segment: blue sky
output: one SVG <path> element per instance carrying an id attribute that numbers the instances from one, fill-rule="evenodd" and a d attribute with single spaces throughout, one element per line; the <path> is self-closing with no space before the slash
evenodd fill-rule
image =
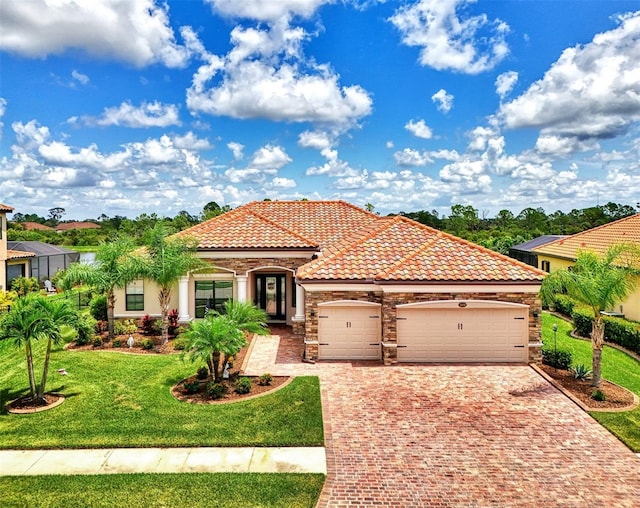
<path id="1" fill-rule="evenodd" d="M 254 199 L 343 199 L 361 206 L 371 202 L 380 213 L 428 209 L 447 214 L 454 203 L 469 204 L 488 216 L 506 208 L 516 213 L 527 207 L 567 211 L 610 201 L 635 205 L 640 198 L 640 1 L 620 1 L 314 0 L 27 0 L 0 3 L 0 201 L 23 213 L 46 214 L 53 206 L 66 208 L 66 218 L 83 219 L 119 215 L 198 213 L 209 200 L 234 207 Z"/>

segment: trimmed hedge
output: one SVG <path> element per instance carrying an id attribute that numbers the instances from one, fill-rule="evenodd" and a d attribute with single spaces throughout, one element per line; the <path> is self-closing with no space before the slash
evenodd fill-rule
<path id="1" fill-rule="evenodd" d="M 603 320 L 605 324 L 605 340 L 619 345 L 633 352 L 640 354 L 640 323 L 638 323 L 620 318 L 608 316 L 603 316 Z M 554 301 L 556 310 L 572 318 L 576 333 L 584 337 L 590 337 L 592 328 L 593 312 L 590 308 L 579 304 L 565 295 L 556 295 Z"/>

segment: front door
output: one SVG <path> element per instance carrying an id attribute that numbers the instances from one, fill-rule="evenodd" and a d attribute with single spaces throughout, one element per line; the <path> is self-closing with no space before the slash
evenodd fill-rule
<path id="1" fill-rule="evenodd" d="M 270 321 L 281 321 L 286 320 L 286 274 L 256 274 L 255 304 L 266 312 Z"/>

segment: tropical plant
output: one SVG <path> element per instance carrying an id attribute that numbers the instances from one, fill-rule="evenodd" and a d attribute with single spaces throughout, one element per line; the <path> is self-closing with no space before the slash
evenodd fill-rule
<path id="1" fill-rule="evenodd" d="M 39 291 L 39 285 L 38 280 L 34 277 L 17 277 L 12 281 L 11 286 L 11 290 L 17 293 L 18 296 L 24 296 L 29 293 Z"/>
<path id="2" fill-rule="evenodd" d="M 17 299 L 9 312 L 0 322 L 0 338 L 12 340 L 17 347 L 24 347 L 25 351 L 29 382 L 30 396 L 31 400 L 36 403 L 44 400 L 51 351 L 53 344 L 57 344 L 61 341 L 62 329 L 63 325 L 75 328 L 78 322 L 78 315 L 74 308 L 66 299 L 49 297 L 35 293 L 31 293 Z M 42 373 L 39 383 L 36 380 L 33 355 L 34 347 L 33 341 L 43 340 L 47 341 Z"/>
<path id="3" fill-rule="evenodd" d="M 182 334 L 188 341 L 183 354 L 188 354 L 190 361 L 203 360 L 209 369 L 209 378 L 218 383 L 221 379 L 220 370 L 220 363 L 221 355 L 230 356 L 235 355 L 247 344 L 244 334 L 230 318 L 224 315 L 216 315 L 210 314 L 203 319 L 192 322 L 189 329 Z"/>
<path id="4" fill-rule="evenodd" d="M 207 311 L 215 315 L 226 315 L 230 320 L 234 322 L 237 327 L 244 332 L 260 334 L 267 332 L 268 329 L 266 324 L 268 317 L 265 311 L 250 303 L 231 300 L 227 300 L 224 304 L 224 312 L 220 313 L 214 310 Z"/>
<path id="5" fill-rule="evenodd" d="M 559 270 L 546 277 L 542 284 L 541 293 L 544 304 L 550 304 L 555 294 L 564 292 L 577 301 L 591 308 L 594 315 L 591 332 L 592 350 L 592 385 L 599 388 L 601 381 L 601 363 L 604 340 L 604 324 L 602 312 L 610 309 L 627 298 L 636 285 L 640 272 L 637 268 L 638 252 L 637 247 L 624 244 L 611 246 L 603 255 L 590 251 L 580 251 L 572 270 Z"/>
<path id="6" fill-rule="evenodd" d="M 173 287 L 177 284 L 180 278 L 184 276 L 190 271 L 208 266 L 205 262 L 196 256 L 196 244 L 186 237 L 178 236 L 169 237 L 167 230 L 163 223 L 160 222 L 149 232 L 145 255 L 146 260 L 144 273 L 145 277 L 155 282 L 159 288 L 158 297 L 161 309 L 162 333 L 162 344 L 166 343 L 168 339 L 169 322 L 168 316 Z"/>
<path id="7" fill-rule="evenodd" d="M 100 245 L 96 253 L 95 262 L 91 264 L 83 263 L 74 263 L 66 270 L 61 280 L 61 285 L 66 291 L 77 285 L 89 285 L 98 292 L 106 296 L 107 317 L 109 338 L 114 338 L 114 310 L 116 299 L 115 290 L 123 288 L 130 282 L 139 277 L 143 270 L 141 258 L 133 254 L 135 246 L 132 240 L 127 237 L 120 237 L 113 241 Z"/>

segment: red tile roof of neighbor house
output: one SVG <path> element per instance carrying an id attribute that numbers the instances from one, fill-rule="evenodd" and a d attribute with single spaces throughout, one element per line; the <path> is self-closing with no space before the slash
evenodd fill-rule
<path id="1" fill-rule="evenodd" d="M 7 250 L 7 259 L 16 259 L 27 258 L 36 256 L 36 254 L 32 252 L 13 250 Z"/>
<path id="2" fill-rule="evenodd" d="M 100 229 L 101 226 L 92 222 L 82 222 L 72 221 L 74 222 L 63 223 L 59 224 L 55 229 L 58 231 L 63 231 L 75 229 Z"/>
<path id="3" fill-rule="evenodd" d="M 640 245 L 640 213 L 579 233 L 555 241 L 534 249 L 533 252 L 574 260 L 580 250 L 592 250 L 602 255 L 613 244 L 628 243 Z"/>
<path id="4" fill-rule="evenodd" d="M 54 231 L 54 228 L 35 222 L 26 221 L 20 223 L 25 230 L 47 230 Z"/>
<path id="5" fill-rule="evenodd" d="M 263 201 L 249 203 L 226 213 L 180 232 L 177 236 L 189 236 L 196 239 L 200 249 L 265 249 L 288 248 L 317 249 L 335 242 L 352 231 L 380 219 L 376 215 L 342 201 Z"/>
<path id="6" fill-rule="evenodd" d="M 14 208 L 4 204 L 0 203 L 0 212 L 13 212 Z"/>
<path id="7" fill-rule="evenodd" d="M 508 257 L 400 216 L 377 219 L 377 224 L 361 229 L 345 240 L 327 248 L 321 257 L 298 269 L 298 278 L 305 280 L 356 280 L 436 282 L 466 281 L 471 282 L 541 281 L 546 273 Z"/>

